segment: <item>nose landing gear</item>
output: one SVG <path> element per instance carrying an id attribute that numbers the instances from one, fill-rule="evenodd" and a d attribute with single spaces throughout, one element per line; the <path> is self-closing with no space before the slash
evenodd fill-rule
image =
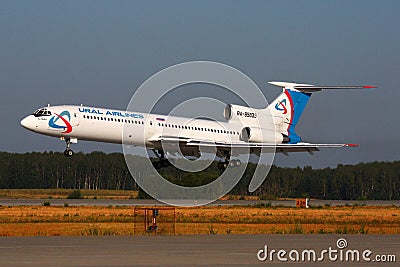
<path id="1" fill-rule="evenodd" d="M 74 153 L 72 149 L 70 148 L 71 144 L 71 138 L 65 138 L 66 146 L 66 150 L 65 148 L 64 155 L 67 157 L 72 157 Z"/>

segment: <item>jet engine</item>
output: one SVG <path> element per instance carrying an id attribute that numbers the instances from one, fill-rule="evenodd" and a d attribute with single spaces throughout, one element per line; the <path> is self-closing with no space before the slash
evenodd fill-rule
<path id="1" fill-rule="evenodd" d="M 283 143 L 287 143 L 291 140 L 286 135 L 270 130 L 260 128 L 248 127 L 243 127 L 240 133 L 240 140 L 247 142 L 266 143 L 274 143 L 278 144 Z"/>
<path id="2" fill-rule="evenodd" d="M 262 120 L 262 116 L 263 118 L 267 114 L 266 110 L 262 109 L 256 109 L 238 105 L 229 104 L 225 107 L 224 111 L 224 115 L 223 113 L 225 119 L 230 122 L 242 122 L 243 124 L 250 125 L 258 125 Z"/>

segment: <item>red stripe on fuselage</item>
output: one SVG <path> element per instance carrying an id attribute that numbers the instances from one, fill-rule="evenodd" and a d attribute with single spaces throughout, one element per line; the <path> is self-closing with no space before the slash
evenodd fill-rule
<path id="1" fill-rule="evenodd" d="M 287 89 L 285 89 L 284 92 L 288 99 L 289 99 L 291 114 L 289 125 L 287 130 L 289 135 L 289 129 L 291 126 L 294 115 L 294 110 L 293 101 L 291 96 Z"/>
<path id="2" fill-rule="evenodd" d="M 67 129 L 63 132 L 61 133 L 68 133 L 72 132 L 72 127 L 70 123 L 63 117 L 57 114 L 57 113 L 53 113 L 57 116 L 65 123 Z"/>

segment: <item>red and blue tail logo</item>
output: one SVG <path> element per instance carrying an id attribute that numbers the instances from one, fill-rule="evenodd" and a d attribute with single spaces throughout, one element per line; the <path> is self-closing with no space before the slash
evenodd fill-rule
<path id="1" fill-rule="evenodd" d="M 68 133 L 72 132 L 72 127 L 70 123 L 71 117 L 69 112 L 68 111 L 64 111 L 59 114 L 55 113 L 52 113 L 56 115 L 49 120 L 48 126 L 55 129 L 63 129 L 65 130 L 61 133 Z M 61 122 L 58 121 L 62 120 L 61 121 Z"/>
<path id="2" fill-rule="evenodd" d="M 286 99 L 283 99 L 283 100 L 277 103 L 276 102 L 275 109 L 279 111 L 283 111 L 282 115 L 283 114 L 287 114 L 286 101 Z"/>

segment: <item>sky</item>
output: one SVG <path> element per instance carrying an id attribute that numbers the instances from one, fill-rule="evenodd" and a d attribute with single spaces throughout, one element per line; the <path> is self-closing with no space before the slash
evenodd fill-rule
<path id="1" fill-rule="evenodd" d="M 277 155 L 274 162 L 280 166 L 312 166 L 316 168 L 334 167 L 338 164 L 355 164 L 361 162 L 400 160 L 400 150 L 397 142 L 400 130 L 397 107 L 400 92 L 398 83 L 400 72 L 400 30 L 400 1 L 136 1 L 0 1 L 0 114 L 1 128 L 0 151 L 17 152 L 44 151 L 63 151 L 66 145 L 57 139 L 30 132 L 21 127 L 19 123 L 22 118 L 42 106 L 62 104 L 80 104 L 125 110 L 132 95 L 143 82 L 158 71 L 179 63 L 198 60 L 214 61 L 229 65 L 243 72 L 257 84 L 270 102 L 280 93 L 280 89 L 267 84 L 271 80 L 295 81 L 320 85 L 376 85 L 378 89 L 361 91 L 326 91 L 313 94 L 296 129 L 304 141 L 316 143 L 358 143 L 361 147 L 352 149 L 326 149 L 313 155 L 305 153 L 293 153 L 288 156 Z M 122 146 L 82 141 L 72 147 L 77 151 L 89 152 L 97 150 L 108 152 L 122 152 Z M 209 97 L 214 90 L 188 86 L 181 88 L 179 95 L 189 98 L 193 95 Z M 223 98 L 223 92 L 217 92 L 217 98 Z"/>

